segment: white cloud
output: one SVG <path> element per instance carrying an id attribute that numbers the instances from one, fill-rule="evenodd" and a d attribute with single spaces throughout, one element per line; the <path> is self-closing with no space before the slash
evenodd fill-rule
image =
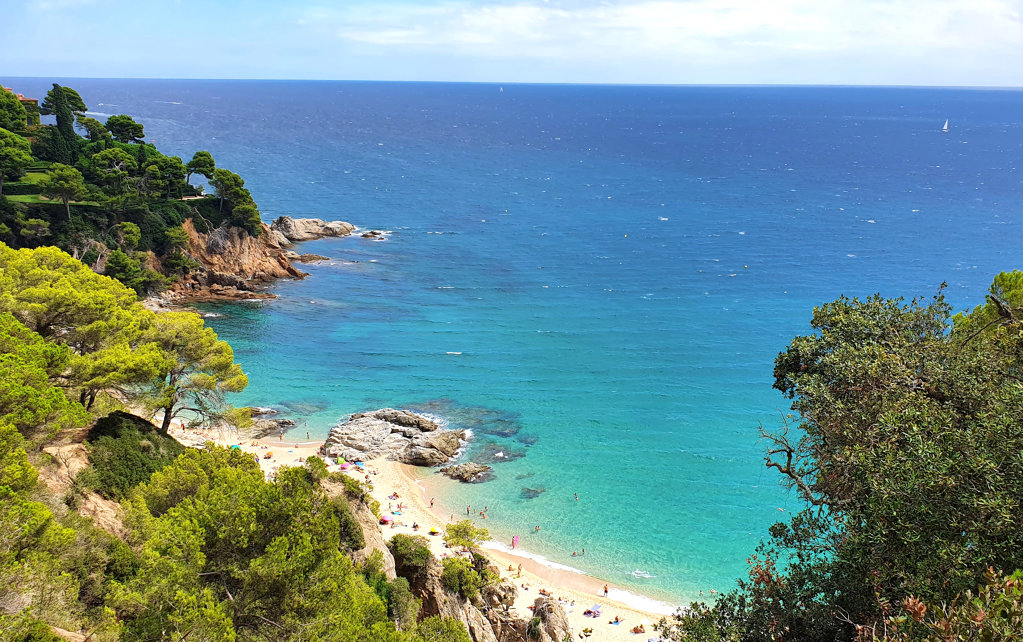
<path id="1" fill-rule="evenodd" d="M 982 72 L 985 64 L 996 68 L 993 73 L 1012 73 L 1007 67 L 1023 65 L 1023 1 L 1014 0 L 651 0 L 590 3 L 539 0 L 490 3 L 448 2 L 426 6 L 414 4 L 317 10 L 306 18 L 310 24 L 331 25 L 335 37 L 345 42 L 424 54 L 487 60 L 556 60 L 563 65 L 582 65 L 611 61 L 616 64 L 658 66 L 665 70 L 665 82 L 691 82 L 684 72 L 701 66 L 730 67 L 740 74 L 743 64 L 762 70 L 769 64 L 785 65 L 807 61 L 851 66 L 873 65 L 879 74 L 894 73 L 900 68 L 939 67 L 931 61 L 943 61 L 965 75 Z M 791 82 L 822 82 L 803 78 L 791 73 Z M 767 82 L 785 82 L 783 73 Z"/>

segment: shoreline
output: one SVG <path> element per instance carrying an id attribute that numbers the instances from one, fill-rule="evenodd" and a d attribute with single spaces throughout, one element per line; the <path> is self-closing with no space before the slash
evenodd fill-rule
<path id="1" fill-rule="evenodd" d="M 615 602 L 626 608 L 651 615 L 668 616 L 674 613 L 678 607 L 667 602 L 640 594 L 571 566 L 550 560 L 543 556 L 520 547 L 513 549 L 495 538 L 481 544 L 493 557 L 519 564 L 534 574 L 561 587 L 588 594 L 598 601 Z M 420 491 L 419 499 L 423 510 L 427 511 L 441 524 L 452 523 L 436 508 L 430 510 L 427 498 L 439 496 L 435 488 L 427 484 L 427 478 L 418 467 L 395 462 L 389 462 L 411 484 Z M 604 598 L 602 590 L 605 585 L 609 588 L 608 596 Z M 485 522 L 473 520 L 479 526 L 485 526 Z M 466 517 L 456 515 L 458 521 Z"/>
<path id="2" fill-rule="evenodd" d="M 675 606 L 630 591 L 577 569 L 553 562 L 523 549 L 514 551 L 497 541 L 491 540 L 481 545 L 504 579 L 511 579 L 519 589 L 512 609 L 519 617 L 531 617 L 530 607 L 542 589 L 559 598 L 574 635 L 580 635 L 584 628 L 593 629 L 593 639 L 615 641 L 640 639 L 630 630 L 641 623 L 645 628 L 643 635 L 656 636 L 651 626 L 675 611 Z M 429 504 L 436 494 L 423 482 L 426 478 L 417 467 L 384 459 L 365 460 L 365 468 L 372 481 L 371 496 L 380 503 L 382 514 L 391 514 L 402 504 L 393 526 L 377 526 L 385 540 L 398 533 L 423 536 L 429 541 L 431 550 L 438 559 L 450 556 L 440 536 L 431 537 L 428 533 L 432 527 L 442 532 L 450 520 Z M 317 456 L 322 441 L 285 441 L 271 437 L 256 438 L 244 436 L 231 429 L 183 429 L 178 422 L 173 422 L 170 435 L 187 447 L 198 447 L 209 441 L 224 447 L 235 446 L 257 457 L 262 470 L 269 476 L 285 466 L 302 466 L 306 457 Z M 585 617 L 583 611 L 602 604 L 602 613 L 598 618 Z M 341 471 L 337 464 L 328 464 L 328 471 Z M 616 625 L 610 623 L 617 616 L 622 622 Z M 603 586 L 608 587 L 608 595 L 603 594 Z"/>

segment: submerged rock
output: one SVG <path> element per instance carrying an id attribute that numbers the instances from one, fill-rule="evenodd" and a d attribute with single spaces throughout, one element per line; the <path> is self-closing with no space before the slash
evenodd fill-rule
<path id="1" fill-rule="evenodd" d="M 471 462 L 467 462 L 458 465 L 450 466 L 440 469 L 441 473 L 453 479 L 466 483 L 481 483 L 492 479 L 492 467 Z"/>
<path id="2" fill-rule="evenodd" d="M 523 487 L 521 490 L 521 497 L 525 499 L 533 499 L 537 497 L 546 492 L 546 488 L 541 486 L 536 488 Z"/>
<path id="3" fill-rule="evenodd" d="M 347 460 L 369 459 L 385 457 L 408 464 L 423 466 L 435 466 L 447 462 L 455 455 L 465 440 L 465 432 L 460 430 L 443 430 L 429 418 L 409 411 L 386 408 L 368 413 L 353 414 L 349 419 L 333 428 L 322 450 L 329 456 L 339 456 Z"/>
<path id="4" fill-rule="evenodd" d="M 485 444 L 481 450 L 474 458 L 483 463 L 490 464 L 511 461 L 525 456 L 527 454 L 522 450 L 517 450 L 492 442 Z"/>

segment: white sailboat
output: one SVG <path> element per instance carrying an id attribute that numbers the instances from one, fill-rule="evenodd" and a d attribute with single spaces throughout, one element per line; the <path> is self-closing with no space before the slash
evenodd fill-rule
<path id="1" fill-rule="evenodd" d="M 946 119 L 943 126 L 941 130 L 944 134 L 949 132 L 949 123 L 948 119 Z"/>

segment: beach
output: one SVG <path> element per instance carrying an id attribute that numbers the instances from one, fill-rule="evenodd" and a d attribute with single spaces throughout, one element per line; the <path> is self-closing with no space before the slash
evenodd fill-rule
<path id="1" fill-rule="evenodd" d="M 592 629 L 594 640 L 645 640 L 656 637 L 652 625 L 671 612 L 671 606 L 630 593 L 611 583 L 559 565 L 553 565 L 521 549 L 513 551 L 498 542 L 490 541 L 482 545 L 487 555 L 500 570 L 501 578 L 511 578 L 519 588 L 512 610 L 520 618 L 530 618 L 531 606 L 543 589 L 561 603 L 574 633 L 578 638 L 585 629 Z M 381 503 L 381 514 L 393 516 L 394 526 L 377 525 L 386 540 L 398 533 L 425 536 L 438 560 L 451 555 L 441 536 L 429 536 L 429 531 L 434 528 L 443 533 L 446 524 L 466 518 L 465 514 L 441 514 L 438 504 L 444 503 L 430 493 L 429 485 L 424 482 L 425 470 L 385 459 L 364 461 L 364 468 L 372 483 L 371 496 Z M 272 437 L 257 439 L 247 438 L 232 429 L 184 429 L 175 421 L 169 430 L 172 436 L 187 447 L 198 447 L 209 441 L 225 447 L 236 447 L 257 457 L 263 471 L 269 476 L 285 467 L 303 465 L 307 457 L 318 456 L 320 441 L 294 442 Z M 602 606 L 600 616 L 595 618 L 583 614 L 595 605 Z M 486 527 L 486 521 L 475 511 L 471 517 L 477 525 Z M 646 633 L 636 634 L 631 630 L 638 625 L 643 625 Z M 329 471 L 341 470 L 336 464 L 328 463 Z M 635 601 L 649 604 L 651 608 L 637 607 Z M 399 515 L 393 515 L 399 504 L 403 505 Z M 435 500 L 436 510 L 430 510 L 431 499 Z M 620 624 L 612 624 L 617 616 Z"/>

